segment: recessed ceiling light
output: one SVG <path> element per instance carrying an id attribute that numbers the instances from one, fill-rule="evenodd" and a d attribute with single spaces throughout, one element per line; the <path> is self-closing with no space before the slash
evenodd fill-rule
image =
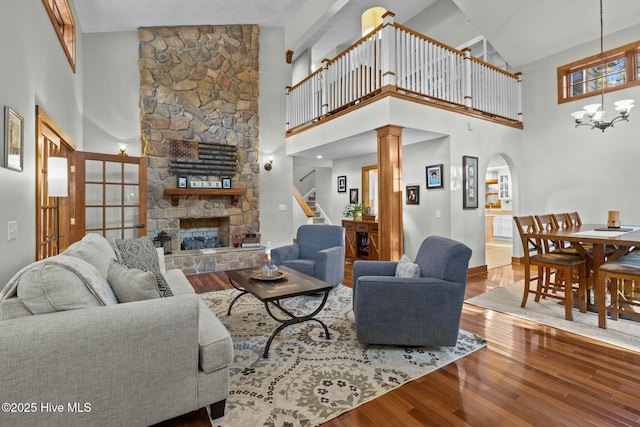
<path id="1" fill-rule="evenodd" d="M 317 155 L 316 158 L 319 159 L 323 158 L 323 156 L 321 155 Z"/>

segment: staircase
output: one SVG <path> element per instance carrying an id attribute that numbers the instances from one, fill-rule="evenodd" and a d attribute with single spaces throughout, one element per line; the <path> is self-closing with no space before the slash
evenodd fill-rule
<path id="1" fill-rule="evenodd" d="M 322 214 L 318 209 L 316 205 L 316 200 L 315 191 L 312 191 L 305 199 L 309 207 L 313 213 L 313 217 L 309 218 L 309 222 L 315 224 L 325 224 L 325 219 Z"/>

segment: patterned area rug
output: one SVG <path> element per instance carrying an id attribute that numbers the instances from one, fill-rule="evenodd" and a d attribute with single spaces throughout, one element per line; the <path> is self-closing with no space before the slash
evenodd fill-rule
<path id="1" fill-rule="evenodd" d="M 524 281 L 520 281 L 512 284 L 494 289 L 484 294 L 469 299 L 464 302 L 504 313 L 597 340 L 634 351 L 640 352 L 640 322 L 621 319 L 615 321 L 607 320 L 606 329 L 598 328 L 597 314 L 591 312 L 581 313 L 577 310 L 573 311 L 573 321 L 564 320 L 564 306 L 555 299 L 541 299 L 539 303 L 534 301 L 534 295 L 530 295 L 525 308 L 520 307 L 523 294 Z"/>
<path id="2" fill-rule="evenodd" d="M 234 306 L 230 317 L 225 314 L 232 298 L 239 293 L 235 290 L 217 291 L 200 295 L 230 331 L 234 343 L 235 358 L 231 368 L 230 394 L 224 417 L 212 421 L 214 426 L 228 427 L 237 426 L 311 426 L 318 425 L 381 395 L 405 383 L 435 370 L 485 346 L 485 341 L 476 335 L 461 330 L 456 347 L 420 348 L 405 348 L 386 346 L 370 346 L 359 343 L 356 338 L 352 310 L 352 292 L 350 288 L 339 285 L 332 290 L 326 305 L 318 316 L 329 328 L 331 339 L 326 340 L 321 326 L 316 322 L 307 322 L 285 328 L 273 342 L 267 359 L 261 357 L 269 335 L 279 324 L 269 317 L 262 303 L 250 295 L 242 296 Z M 303 296 L 284 301 L 284 306 L 294 311 L 301 309 L 306 313 L 311 312 L 322 300 L 322 296 Z"/>

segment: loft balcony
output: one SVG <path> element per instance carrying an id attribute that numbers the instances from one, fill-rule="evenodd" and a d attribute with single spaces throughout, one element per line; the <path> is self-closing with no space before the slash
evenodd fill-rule
<path id="1" fill-rule="evenodd" d="M 521 73 L 513 74 L 471 56 L 469 50 L 457 50 L 394 22 L 393 13 L 387 12 L 381 25 L 333 59 L 324 61 L 323 67 L 292 87 L 287 87 L 287 137 L 386 97 L 394 97 L 476 117 L 517 128 L 523 129 L 521 109 Z"/>

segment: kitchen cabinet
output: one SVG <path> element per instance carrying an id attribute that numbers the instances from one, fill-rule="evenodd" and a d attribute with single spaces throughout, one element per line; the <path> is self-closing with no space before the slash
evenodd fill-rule
<path id="1" fill-rule="evenodd" d="M 492 225 L 492 232 L 493 238 L 502 239 L 513 239 L 513 219 L 511 215 L 497 215 L 487 215 L 487 222 L 491 221 Z"/>
<path id="2" fill-rule="evenodd" d="M 498 178 L 498 190 L 499 194 L 498 196 L 500 200 L 507 199 L 511 199 L 512 195 L 511 189 L 510 174 L 500 174 Z"/>

